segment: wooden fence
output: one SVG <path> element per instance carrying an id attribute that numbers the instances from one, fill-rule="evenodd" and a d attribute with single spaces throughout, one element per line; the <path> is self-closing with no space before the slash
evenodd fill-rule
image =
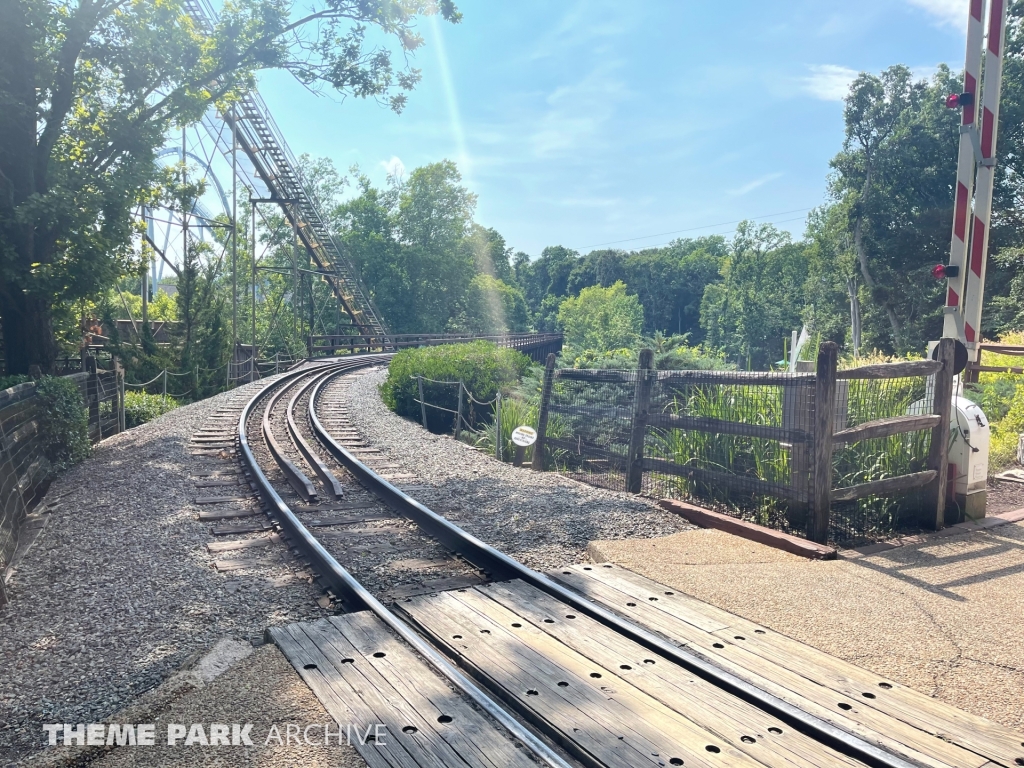
<path id="1" fill-rule="evenodd" d="M 49 463 L 44 453 L 44 436 L 41 430 L 40 407 L 36 393 L 36 383 L 30 381 L 0 392 L 0 605 L 6 602 L 3 575 L 18 544 L 18 532 L 27 515 L 41 500 L 53 476 Z M 124 429 L 123 394 L 123 372 L 117 365 L 113 371 L 96 370 L 94 358 L 87 358 L 85 364 L 87 370 L 67 377 L 78 385 L 89 417 L 89 434 L 91 442 L 95 443 Z"/>
<path id="2" fill-rule="evenodd" d="M 516 349 L 538 361 L 543 359 L 546 354 L 561 351 L 563 334 L 526 333 L 497 335 L 468 334 L 390 334 L 378 336 L 360 335 L 315 335 L 308 338 L 309 357 L 393 351 L 407 348 L 469 342 L 479 340 L 491 341 L 502 347 Z"/>
<path id="3" fill-rule="evenodd" d="M 542 393 L 533 463 L 534 469 L 545 469 L 558 454 L 597 463 L 622 480 L 622 489 L 639 494 L 650 476 L 678 476 L 700 486 L 784 500 L 798 531 L 821 543 L 828 539 L 832 506 L 869 497 L 885 497 L 917 490 L 927 496 L 927 527 L 941 528 L 945 523 L 946 469 L 953 375 L 953 341 L 946 339 L 939 344 L 938 359 L 865 366 L 838 372 L 836 344 L 822 343 L 814 373 L 776 374 L 706 371 L 659 371 L 652 368 L 652 352 L 643 350 L 637 371 L 555 369 L 554 355 L 548 357 Z M 845 445 L 926 431 L 930 433 L 926 456 L 919 457 L 923 469 L 840 487 L 834 486 L 834 453 Z M 731 466 L 721 462 L 713 468 L 673 456 L 652 455 L 652 447 L 671 434 L 705 435 L 707 440 L 725 442 L 737 438 L 752 438 L 772 456 L 785 456 L 786 471 L 769 480 L 759 468 Z M 902 415 L 885 415 L 848 426 L 846 413 L 851 383 L 860 381 L 913 380 L 919 378 L 927 398 Z M 685 396 L 709 399 L 715 391 L 733 406 L 741 398 L 752 404 L 747 413 L 729 418 L 709 416 L 678 406 Z M 578 393 L 576 401 L 565 405 L 556 394 L 560 382 L 583 382 L 600 389 L 599 402 Z M 562 420 L 562 428 L 549 435 L 552 418 Z M 750 393 L 778 389 L 776 395 L 751 397 Z"/>

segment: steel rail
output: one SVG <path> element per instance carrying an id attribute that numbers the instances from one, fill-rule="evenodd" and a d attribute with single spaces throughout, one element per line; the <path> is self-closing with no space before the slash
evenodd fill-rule
<path id="1" fill-rule="evenodd" d="M 392 509 L 415 522 L 420 528 L 494 579 L 520 579 L 598 621 L 640 645 L 699 676 L 714 685 L 772 715 L 823 744 L 876 768 L 919 768 L 920 764 L 870 742 L 859 736 L 811 714 L 723 669 L 698 653 L 675 646 L 648 630 L 631 622 L 486 544 L 406 494 L 379 475 L 333 439 L 318 419 L 316 412 L 317 401 L 324 384 L 339 374 L 334 374 L 319 381 L 309 400 L 309 414 L 316 436 L 339 462 L 365 486 L 373 491 Z M 360 596 L 366 592 L 357 584 Z"/>
<path id="2" fill-rule="evenodd" d="M 279 401 L 288 391 L 294 381 L 289 381 L 287 385 L 278 386 L 269 398 L 262 419 L 262 431 L 265 442 L 272 456 L 284 474 L 287 481 L 300 497 L 308 503 L 316 500 L 317 496 L 316 488 L 306 475 L 284 453 L 274 434 L 270 420 L 271 413 Z M 304 371 L 298 373 L 309 375 L 309 371 Z M 300 377 L 296 373 L 295 380 Z"/>
<path id="3" fill-rule="evenodd" d="M 294 417 L 294 412 L 297 401 L 322 379 L 334 375 L 333 369 L 318 375 L 314 375 L 310 381 L 298 388 L 294 396 L 289 400 L 287 408 L 287 422 L 289 434 L 293 443 L 309 465 L 318 476 L 323 486 L 332 494 L 335 499 L 343 499 L 344 491 L 342 484 L 311 447 L 300 432 Z"/>
<path id="4" fill-rule="evenodd" d="M 263 390 L 250 400 L 242 410 L 238 424 L 239 438 L 243 461 L 249 468 L 262 496 L 271 508 L 273 516 L 288 535 L 290 544 L 299 548 L 309 560 L 321 582 L 343 599 L 350 610 L 370 610 L 394 631 L 436 670 L 530 750 L 538 759 L 551 768 L 572 768 L 570 764 L 555 752 L 525 725 L 517 720 L 478 685 L 429 644 L 413 629 L 383 605 L 335 559 L 298 519 L 274 488 L 259 466 L 248 442 L 247 421 L 261 398 L 269 393 Z M 392 354 L 360 356 L 359 360 L 345 361 L 341 370 L 331 371 L 334 376 L 389 359 Z M 286 375 L 279 383 L 296 378 L 309 371 L 301 371 Z M 319 381 L 311 399 L 318 394 L 326 378 Z"/>

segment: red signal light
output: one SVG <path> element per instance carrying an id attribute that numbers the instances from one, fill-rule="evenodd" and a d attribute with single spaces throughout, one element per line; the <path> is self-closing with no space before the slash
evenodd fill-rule
<path id="1" fill-rule="evenodd" d="M 974 102 L 974 94 L 970 92 L 965 92 L 960 94 L 950 94 L 945 101 L 945 106 L 952 109 L 972 106 Z"/>
<path id="2" fill-rule="evenodd" d="M 958 266 L 939 264 L 933 267 L 930 273 L 932 277 L 938 280 L 952 278 L 958 276 L 959 270 Z"/>

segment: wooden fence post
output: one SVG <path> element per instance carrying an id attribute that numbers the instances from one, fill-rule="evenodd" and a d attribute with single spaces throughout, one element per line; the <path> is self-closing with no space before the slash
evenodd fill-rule
<path id="1" fill-rule="evenodd" d="M 626 483 L 626 490 L 631 493 L 640 493 L 642 488 L 644 449 L 648 414 L 654 380 L 652 373 L 653 359 L 653 351 L 648 348 L 640 351 L 638 373 L 634 398 Z"/>
<path id="2" fill-rule="evenodd" d="M 945 526 L 944 516 L 947 488 L 949 428 L 951 416 L 951 405 L 953 390 L 955 340 L 951 338 L 941 338 L 937 348 L 937 359 L 943 364 L 943 368 L 934 374 L 933 401 L 932 413 L 940 417 L 939 423 L 932 430 L 927 468 L 936 471 L 936 477 L 926 490 L 926 494 L 933 494 L 935 499 L 935 514 L 932 522 L 936 531 Z"/>
<path id="3" fill-rule="evenodd" d="M 827 543 L 831 498 L 833 438 L 838 347 L 835 342 L 823 342 L 819 348 L 816 369 L 813 430 L 813 456 L 811 464 L 813 481 L 811 497 L 811 540 L 821 543 Z"/>
<path id="4" fill-rule="evenodd" d="M 540 406 L 538 417 L 537 439 L 533 446 L 532 469 L 539 471 L 544 471 L 544 449 L 549 409 L 549 403 L 551 395 L 556 358 L 555 353 L 548 353 L 546 360 Z"/>

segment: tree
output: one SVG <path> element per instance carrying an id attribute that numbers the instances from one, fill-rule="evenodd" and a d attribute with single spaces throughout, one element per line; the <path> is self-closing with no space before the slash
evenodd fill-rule
<path id="1" fill-rule="evenodd" d="M 764 369 L 782 354 L 782 337 L 787 337 L 792 329 L 800 325 L 804 285 L 807 273 L 807 256 L 804 244 L 793 244 L 788 233 L 778 230 L 771 224 L 754 225 L 743 221 L 737 228 L 730 254 L 723 261 L 721 269 L 722 281 L 707 286 L 701 308 L 701 322 L 707 332 L 707 342 L 713 347 L 725 350 L 732 358 L 748 364 L 753 369 Z"/>
<path id="2" fill-rule="evenodd" d="M 636 346 L 640 339 L 643 326 L 643 310 L 636 296 L 628 294 L 624 283 L 618 282 L 606 288 L 594 286 L 583 289 L 577 297 L 569 297 L 561 302 L 558 312 L 558 323 L 565 333 L 565 345 L 577 354 L 589 350 L 601 352 Z"/>
<path id="3" fill-rule="evenodd" d="M 919 347 L 928 338 L 936 336 L 941 325 L 941 287 L 926 275 L 931 265 L 945 260 L 949 245 L 958 136 L 958 112 L 943 108 L 944 95 L 960 90 L 949 69 L 942 65 L 930 83 L 914 80 L 907 66 L 891 66 L 878 76 L 863 73 L 852 83 L 844 113 L 847 134 L 843 149 L 833 160 L 832 196 L 849 210 L 848 229 L 868 300 L 863 308 L 866 341 L 882 349 L 899 352 Z"/>
<path id="4" fill-rule="evenodd" d="M 423 43 L 412 25 L 417 15 L 438 12 L 453 23 L 461 18 L 451 0 L 334 0 L 309 8 L 277 0 L 243 0 L 227 5 L 211 33 L 202 32 L 177 2 L 106 0 L 0 0 L 0 221 L 0 312 L 8 373 L 23 373 L 34 363 L 49 371 L 57 353 L 53 324 L 53 303 L 97 295 L 121 274 L 131 273 L 131 211 L 153 195 L 161 180 L 153 159 L 169 126 L 195 122 L 211 104 L 224 109 L 240 92 L 252 87 L 256 71 L 271 68 L 285 69 L 312 90 L 330 86 L 342 95 L 378 99 L 400 112 L 420 75 L 414 68 L 393 66 L 391 49 L 367 41 L 367 27 L 373 24 L 407 53 Z"/>

